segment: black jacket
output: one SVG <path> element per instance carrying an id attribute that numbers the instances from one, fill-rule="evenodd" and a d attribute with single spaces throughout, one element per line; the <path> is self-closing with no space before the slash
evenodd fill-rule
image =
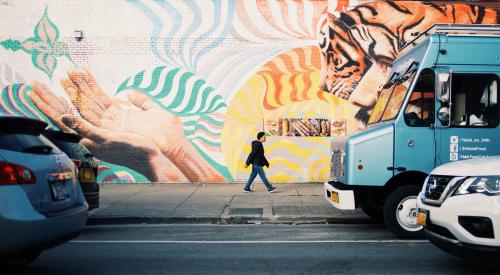
<path id="1" fill-rule="evenodd" d="M 247 159 L 246 164 L 246 165 L 255 164 L 253 165 L 264 166 L 269 166 L 269 164 L 267 160 L 264 155 L 264 148 L 262 144 L 262 143 L 257 140 L 253 140 L 255 141 L 252 141 L 252 150 Z"/>

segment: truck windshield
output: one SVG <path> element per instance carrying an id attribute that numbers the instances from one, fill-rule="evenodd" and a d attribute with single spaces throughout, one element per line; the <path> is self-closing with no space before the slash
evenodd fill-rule
<path id="1" fill-rule="evenodd" d="M 370 118 L 369 123 L 370 124 L 376 123 L 382 121 L 386 121 L 394 119 L 400 111 L 402 104 L 408 92 L 410 86 L 414 78 L 416 73 L 415 69 L 408 72 L 404 75 L 396 80 L 394 85 L 385 85 L 381 92 L 378 100 Z"/>
<path id="2" fill-rule="evenodd" d="M 368 124 L 371 124 L 379 122 L 381 118 L 391 94 L 394 87 L 394 86 L 393 82 L 391 86 L 391 84 L 386 84 L 380 92 L 380 93 L 379 97 L 370 117 Z"/>

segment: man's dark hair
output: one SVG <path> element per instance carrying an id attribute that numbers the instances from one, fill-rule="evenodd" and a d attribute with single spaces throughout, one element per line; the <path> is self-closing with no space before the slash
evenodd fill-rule
<path id="1" fill-rule="evenodd" d="M 257 140 L 260 140 L 264 135 L 265 137 L 265 133 L 263 132 L 259 132 L 257 135 Z"/>
<path id="2" fill-rule="evenodd" d="M 370 117 L 366 108 L 361 108 L 355 115 L 355 119 L 361 122 L 365 125 L 367 125 Z"/>

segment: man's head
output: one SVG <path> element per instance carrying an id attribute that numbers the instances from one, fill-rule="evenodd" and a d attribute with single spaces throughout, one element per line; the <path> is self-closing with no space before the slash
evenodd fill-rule
<path id="1" fill-rule="evenodd" d="M 259 132 L 257 135 L 257 140 L 261 142 L 265 142 L 266 140 L 265 133 L 263 132 Z"/>
<path id="2" fill-rule="evenodd" d="M 367 109 L 363 108 L 362 108 L 355 114 L 356 126 L 357 130 L 361 130 L 365 129 L 368 123 L 370 115 L 368 114 Z"/>

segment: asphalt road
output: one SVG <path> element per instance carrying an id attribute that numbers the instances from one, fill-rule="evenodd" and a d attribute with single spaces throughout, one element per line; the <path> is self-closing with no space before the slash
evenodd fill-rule
<path id="1" fill-rule="evenodd" d="M 185 225 L 136 225 L 134 226 L 101 226 L 89 227 L 76 239 L 68 243 L 44 252 L 35 262 L 25 267 L 1 267 L 1 274 L 144 274 L 238 274 L 242 273 L 261 274 L 390 274 L 499 274 L 493 270 L 482 269 L 442 252 L 424 240 L 397 240 L 380 225 Z"/>

